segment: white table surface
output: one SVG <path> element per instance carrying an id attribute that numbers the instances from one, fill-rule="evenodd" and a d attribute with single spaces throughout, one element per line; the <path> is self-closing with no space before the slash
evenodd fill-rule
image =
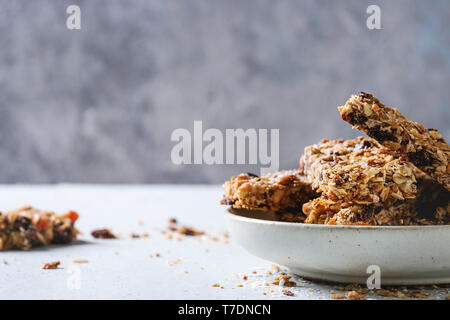
<path id="1" fill-rule="evenodd" d="M 45 186 L 3 185 L 0 189 L 0 209 L 7 210 L 28 205 L 61 213 L 68 210 L 75 210 L 81 215 L 76 227 L 83 233 L 74 244 L 36 248 L 29 251 L 12 251 L 0 252 L 0 299 L 280 299 L 329 299 L 330 292 L 334 292 L 332 285 L 317 284 L 294 276 L 293 280 L 297 282 L 298 287 L 288 289 L 294 293 L 293 298 L 283 295 L 280 287 L 266 284 L 274 277 L 266 274 L 272 264 L 249 254 L 231 241 L 225 244 L 223 215 L 224 207 L 219 205 L 222 191 L 220 186 L 182 186 L 154 185 L 150 186 L 74 185 L 49 185 Z M 181 225 L 187 225 L 207 232 L 209 236 L 195 237 L 184 237 L 179 241 L 175 239 L 170 240 L 162 233 L 170 217 L 175 217 Z M 89 234 L 92 230 L 105 227 L 116 233 L 121 233 L 121 238 L 114 240 L 95 239 Z M 61 268 L 54 270 L 40 270 L 41 263 L 61 260 Z M 131 239 L 130 233 L 149 233 L 149 238 Z M 432 293 L 435 298 L 442 299 L 446 294 L 437 291 Z M 78 259 L 89 260 L 84 264 L 73 263 Z M 160 258 L 148 256 L 160 253 Z M 212 287 L 217 283 L 224 288 Z M 215 235 L 220 241 L 213 241 Z M 243 281 L 244 274 L 249 278 Z M 179 259 L 180 263 L 172 264 Z"/>

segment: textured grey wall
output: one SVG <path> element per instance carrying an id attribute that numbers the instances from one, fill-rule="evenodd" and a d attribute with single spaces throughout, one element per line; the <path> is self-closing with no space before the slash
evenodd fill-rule
<path id="1" fill-rule="evenodd" d="M 82 1 L 0 0 L 0 183 L 27 182 L 35 183 L 58 182 L 179 183 L 219 183 L 229 176 L 245 170 L 256 171 L 256 166 L 216 166 L 198 165 L 176 166 L 170 161 L 171 133 L 176 128 L 192 129 L 194 120 L 202 120 L 205 128 L 280 128 L 280 166 L 294 169 L 304 146 L 324 138 L 351 137 L 359 134 L 341 121 L 336 110 L 352 93 L 364 90 L 372 92 L 388 104 L 397 106 L 410 118 L 420 121 L 426 126 L 440 129 L 448 139 L 450 135 L 450 1 L 355 1 L 188 0 L 144 0 L 140 1 L 98 0 Z M 82 30 L 72 31 L 66 29 L 66 6 L 79 3 L 82 11 Z M 382 11 L 382 30 L 367 30 L 365 23 L 368 4 L 379 4 Z"/>

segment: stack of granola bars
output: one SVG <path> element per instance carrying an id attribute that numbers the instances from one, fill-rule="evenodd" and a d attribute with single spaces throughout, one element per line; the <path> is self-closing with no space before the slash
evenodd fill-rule
<path id="1" fill-rule="evenodd" d="M 241 174 L 224 183 L 225 196 L 220 203 L 230 205 L 236 209 L 243 209 L 255 211 L 271 211 L 283 216 L 284 220 L 309 223 L 339 225 L 417 225 L 450 224 L 450 147 L 436 129 L 425 129 L 422 125 L 409 120 L 394 108 L 389 108 L 369 93 L 360 93 L 351 97 L 344 106 L 338 108 L 343 120 L 370 136 L 347 140 L 323 140 L 317 144 L 306 147 L 297 170 L 283 171 L 263 176 L 258 176 L 251 174 Z"/>

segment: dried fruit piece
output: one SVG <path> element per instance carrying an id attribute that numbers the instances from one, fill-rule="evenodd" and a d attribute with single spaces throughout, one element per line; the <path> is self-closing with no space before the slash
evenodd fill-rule
<path id="1" fill-rule="evenodd" d="M 94 238 L 103 239 L 116 239 L 117 237 L 108 229 L 98 229 L 92 231 L 91 234 Z"/>

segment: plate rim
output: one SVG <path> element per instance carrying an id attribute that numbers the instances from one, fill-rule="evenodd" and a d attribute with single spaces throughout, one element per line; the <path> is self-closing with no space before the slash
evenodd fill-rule
<path id="1" fill-rule="evenodd" d="M 267 225 L 282 226 L 306 229 L 336 230 L 399 230 L 403 231 L 412 230 L 431 230 L 446 229 L 450 231 L 450 225 L 432 225 L 398 226 L 380 226 L 358 225 L 336 225 L 314 224 L 307 224 L 299 222 L 290 222 L 280 221 L 266 220 L 255 218 L 246 217 L 238 215 L 232 212 L 233 208 L 229 207 L 225 209 L 225 216 L 235 220 L 239 220 L 245 222 L 257 224 Z"/>

